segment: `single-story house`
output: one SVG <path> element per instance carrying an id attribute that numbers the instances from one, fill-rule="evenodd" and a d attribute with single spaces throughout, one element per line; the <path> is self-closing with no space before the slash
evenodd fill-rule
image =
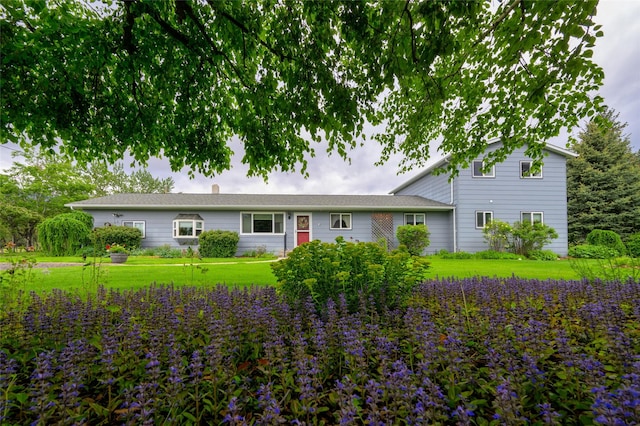
<path id="1" fill-rule="evenodd" d="M 316 239 L 332 243 L 340 235 L 347 241 L 385 241 L 390 248 L 397 247 L 396 230 L 398 226 L 408 224 L 426 224 L 431 232 L 428 253 L 441 250 L 474 252 L 488 249 L 482 233 L 484 226 L 495 218 L 511 223 L 518 221 L 544 222 L 555 229 L 560 236 L 545 248 L 565 256 L 568 250 L 567 237 L 566 159 L 576 154 L 562 148 L 547 145 L 543 169 L 534 173 L 529 172 L 533 162 L 524 155 L 524 148 L 515 150 L 506 160 L 487 171 L 482 166 L 481 157 L 451 180 L 447 174 L 434 175 L 433 171 L 447 161 L 447 157 L 385 195 L 310 195 L 224 194 L 217 191 L 207 194 L 118 194 L 66 204 L 71 208 L 85 211 L 93 216 L 95 226 L 121 225 L 139 228 L 143 235 L 143 247 L 156 247 L 166 245 L 177 247 L 197 246 L 199 233 L 206 230 L 226 230 L 239 232 L 238 255 L 261 248 L 276 254 L 283 254 L 301 244 Z M 497 149 L 499 142 L 492 142 L 487 150 Z"/>

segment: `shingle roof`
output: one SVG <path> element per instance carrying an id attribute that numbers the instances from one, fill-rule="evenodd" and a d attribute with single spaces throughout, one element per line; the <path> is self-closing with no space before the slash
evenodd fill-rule
<path id="1" fill-rule="evenodd" d="M 368 210 L 377 209 L 394 210 L 413 209 L 446 210 L 453 209 L 452 205 L 442 203 L 417 196 L 373 195 L 289 195 L 267 194 L 118 194 L 65 204 L 71 208 L 84 209 L 115 209 L 174 210 L 182 209 L 201 210 L 246 210 L 257 209 L 266 210 L 271 209 L 322 210 L 329 208 L 339 208 L 353 210 Z"/>

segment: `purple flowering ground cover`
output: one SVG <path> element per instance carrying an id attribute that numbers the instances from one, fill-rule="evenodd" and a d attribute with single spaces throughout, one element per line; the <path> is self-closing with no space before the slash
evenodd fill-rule
<path id="1" fill-rule="evenodd" d="M 90 299 L 56 290 L 45 295 L 21 294 L 0 312 L 0 423 L 9 425 L 90 424 L 364 424 L 379 425 L 412 424 L 589 424 L 632 425 L 640 423 L 640 283 L 594 283 L 571 281 L 475 278 L 459 280 L 432 280 L 418 287 L 405 308 L 392 312 L 376 309 L 364 300 L 356 313 L 348 313 L 342 301 L 332 302 L 319 314 L 311 302 L 293 308 L 282 301 L 274 288 L 231 289 L 152 286 L 144 290 L 115 291 L 102 288 Z"/>

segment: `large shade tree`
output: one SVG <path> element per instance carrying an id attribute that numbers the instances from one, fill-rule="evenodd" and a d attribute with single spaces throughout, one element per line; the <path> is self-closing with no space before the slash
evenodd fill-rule
<path id="1" fill-rule="evenodd" d="M 569 240 L 574 243 L 582 242 L 593 229 L 601 229 L 614 231 L 620 234 L 623 238 L 640 231 L 640 157 L 632 152 L 630 136 L 623 133 L 627 123 L 618 122 L 618 114 L 611 110 L 607 110 L 599 118 L 588 123 L 580 134 L 578 139 L 571 147 L 579 156 L 568 161 L 567 170 L 568 220 Z"/>
<path id="2" fill-rule="evenodd" d="M 266 176 L 272 170 L 305 172 L 306 159 L 314 154 L 314 143 L 325 138 L 331 151 L 347 158 L 350 148 L 362 142 L 369 123 L 382 131 L 376 137 L 383 147 L 381 162 L 400 152 L 403 170 L 426 162 L 429 143 L 440 143 L 444 153 L 452 154 L 448 167 L 453 171 L 483 151 L 489 138 L 501 137 L 506 144 L 491 159 L 500 159 L 516 147 L 528 143 L 529 155 L 539 159 L 543 142 L 598 110 L 599 97 L 589 96 L 602 84 L 603 72 L 591 59 L 594 42 L 602 33 L 592 20 L 598 0 L 572 1 L 507 0 L 503 1 L 321 1 L 301 0 L 199 1 L 95 1 L 59 0 L 55 2 L 12 0 L 0 4 L 0 30 L 2 34 L 0 139 L 51 147 L 60 144 L 62 151 L 84 161 L 99 159 L 118 161 L 128 150 L 139 162 L 163 154 L 176 171 L 184 166 L 209 176 L 230 167 L 229 139 L 235 135 L 242 141 L 249 174 Z"/>

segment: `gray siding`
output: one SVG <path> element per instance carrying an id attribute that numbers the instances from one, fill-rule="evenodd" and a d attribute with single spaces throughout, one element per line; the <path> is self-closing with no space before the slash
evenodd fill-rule
<path id="1" fill-rule="evenodd" d="M 431 173 L 423 178 L 411 184 L 397 192 L 396 195 L 419 195 L 423 197 L 444 203 L 451 204 L 451 185 L 448 180 L 449 174 L 432 175 Z"/>
<path id="2" fill-rule="evenodd" d="M 324 242 L 334 242 L 337 237 L 342 236 L 348 242 L 358 242 L 356 241 L 366 242 L 371 240 L 371 212 L 354 212 L 335 209 L 329 212 L 313 212 L 312 217 L 312 238 L 315 240 L 320 240 Z M 352 229 L 330 229 L 330 213 L 350 213 L 352 216 Z"/>
<path id="3" fill-rule="evenodd" d="M 451 211 L 428 211 L 419 213 L 425 213 L 426 223 L 428 229 L 430 233 L 430 243 L 426 250 L 426 254 L 433 254 L 443 249 L 453 251 L 453 228 Z M 404 225 L 404 213 L 394 214 L 394 239 L 397 245 L 397 240 L 395 236 L 398 226 Z"/>
<path id="4" fill-rule="evenodd" d="M 135 210 L 127 211 L 119 210 L 120 217 L 114 217 L 111 211 L 88 210 L 86 211 L 94 216 L 94 226 L 103 226 L 107 223 L 115 225 L 121 225 L 123 221 L 136 220 L 141 220 L 145 221 L 146 236 L 142 241 L 142 248 L 158 247 L 166 245 L 176 248 L 186 248 L 190 246 L 197 246 L 197 241 L 190 241 L 184 244 L 173 238 L 172 231 L 173 221 L 178 213 L 197 213 L 204 219 L 204 230 L 226 230 L 238 232 L 240 236 L 237 255 L 241 255 L 245 252 L 255 250 L 261 246 L 265 246 L 268 252 L 279 254 L 284 251 L 285 244 L 284 235 L 277 235 L 241 234 L 241 211 L 163 211 Z M 285 215 L 285 230 L 292 229 L 292 220 L 288 220 Z"/>
<path id="5" fill-rule="evenodd" d="M 172 226 L 174 218 L 180 213 L 197 213 L 204 219 L 204 230 L 226 230 L 238 232 L 240 237 L 237 256 L 264 246 L 268 252 L 280 255 L 295 248 L 295 239 L 294 225 L 295 213 L 311 214 L 311 225 L 312 239 L 330 243 L 340 236 L 349 242 L 372 242 L 372 220 L 370 211 L 356 211 L 340 210 L 305 212 L 283 212 L 285 216 L 285 234 L 268 235 L 260 234 L 241 234 L 241 214 L 250 210 L 236 211 L 182 211 L 118 210 L 119 217 L 115 217 L 112 211 L 86 209 L 87 213 L 93 214 L 95 226 L 103 226 L 108 223 L 114 225 L 122 225 L 122 221 L 145 221 L 146 235 L 142 242 L 143 249 L 167 245 L 177 248 L 197 247 L 197 240 L 192 240 L 182 244 L 172 236 Z M 450 249 L 452 238 L 450 212 L 436 212 L 414 211 L 412 213 L 426 213 L 427 225 L 431 233 L 431 244 L 428 251 L 436 251 L 442 248 Z M 330 229 L 330 217 L 331 213 L 350 213 L 352 217 L 352 229 Z M 393 243 L 397 245 L 395 235 L 396 227 L 404 224 L 404 212 L 393 212 Z"/>
<path id="6" fill-rule="evenodd" d="M 521 219 L 521 212 L 543 212 L 544 223 L 554 228 L 560 236 L 546 247 L 561 255 L 566 255 L 568 251 L 567 240 L 566 162 L 565 156 L 550 152 L 545 158 L 541 178 L 520 178 L 520 161 L 529 160 L 524 153 L 525 148 L 517 150 L 502 163 L 495 165 L 495 178 L 473 178 L 471 169 L 461 170 L 454 184 L 454 196 L 457 208 L 457 250 L 473 252 L 487 249 L 482 230 L 475 227 L 475 211 L 492 211 L 494 219 L 512 223 Z"/>
<path id="7" fill-rule="evenodd" d="M 530 160 L 525 154 L 525 148 L 516 149 L 503 163 L 496 164 L 494 178 L 472 178 L 472 167 L 460 171 L 451 185 L 446 174 L 438 175 L 428 174 L 397 192 L 398 195 L 418 195 L 442 202 L 451 203 L 451 197 L 456 208 L 454 213 L 456 222 L 455 247 L 453 245 L 453 235 L 448 245 L 443 243 L 443 249 L 474 252 L 487 249 L 482 230 L 475 227 L 476 211 L 493 211 L 493 218 L 511 223 L 521 220 L 521 212 L 542 212 L 545 224 L 554 228 L 559 236 L 546 247 L 561 255 L 567 255 L 568 249 L 566 182 L 566 156 L 547 150 L 542 172 L 542 178 L 520 178 L 520 161 Z M 428 222 L 433 241 L 429 250 L 434 250 L 437 245 L 432 226 Z M 486 152 L 497 149 L 499 144 L 491 144 Z M 449 221 L 453 221 L 451 211 L 442 215 L 449 215 Z M 451 222 L 449 230 L 454 226 Z"/>

